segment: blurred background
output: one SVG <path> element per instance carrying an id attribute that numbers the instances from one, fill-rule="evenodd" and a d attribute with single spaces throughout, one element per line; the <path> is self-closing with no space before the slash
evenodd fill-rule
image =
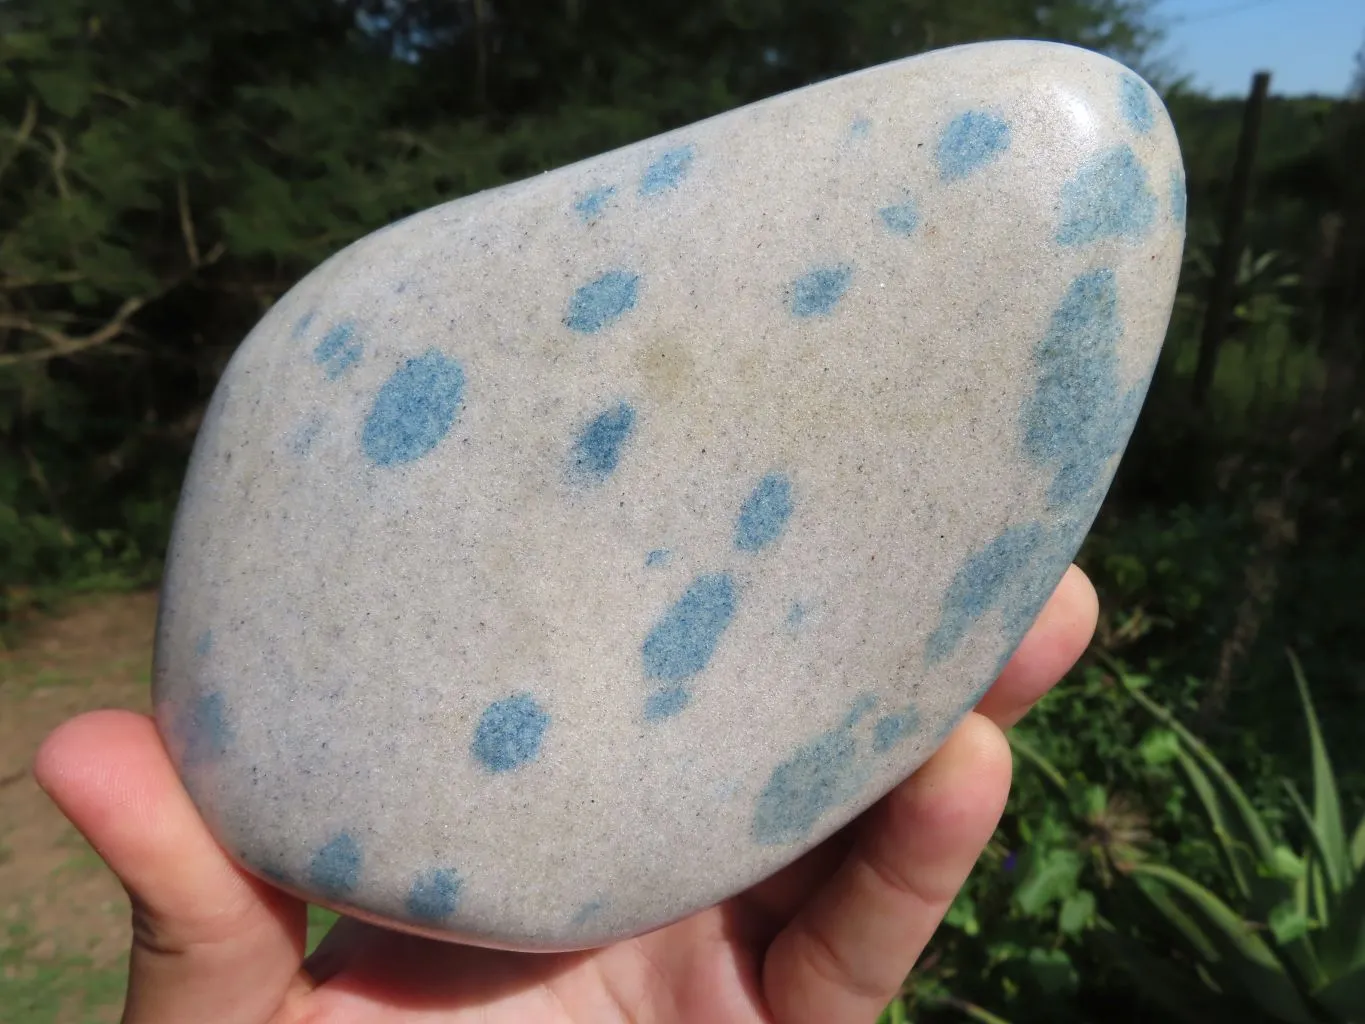
<path id="1" fill-rule="evenodd" d="M 401 216 L 835 74 L 953 43 L 1009 36 L 1069 41 L 1110 53 L 1146 76 L 1165 97 L 1182 139 L 1189 180 L 1189 241 L 1176 313 L 1150 398 L 1109 500 L 1080 558 L 1102 593 L 1103 621 L 1091 653 L 1015 736 L 1018 781 L 997 837 L 887 1021 L 1365 1021 L 1365 639 L 1365 399 L 1365 6 L 1354 0 L 696 0 L 683 4 L 588 0 L 0 0 L 0 1022 L 117 1020 L 128 931 L 122 892 L 33 786 L 27 763 L 43 734 L 73 712 L 108 705 L 146 708 L 156 584 L 185 459 L 218 374 L 247 330 L 296 279 L 346 243 Z"/>

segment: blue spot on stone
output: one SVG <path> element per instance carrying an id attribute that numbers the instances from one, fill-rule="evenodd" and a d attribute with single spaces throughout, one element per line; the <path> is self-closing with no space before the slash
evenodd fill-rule
<path id="1" fill-rule="evenodd" d="M 915 731 L 919 725 L 919 714 L 912 705 L 899 712 L 882 716 L 875 724 L 873 730 L 873 749 L 878 753 L 886 753 Z"/>
<path id="2" fill-rule="evenodd" d="M 1119 78 L 1120 100 L 1120 107 L 1124 117 L 1132 128 L 1140 133 L 1145 134 L 1150 131 L 1154 124 L 1154 116 L 1148 88 L 1140 78 L 1131 73 L 1125 73 Z"/>
<path id="3" fill-rule="evenodd" d="M 639 276 L 622 270 L 612 270 L 578 289 L 571 300 L 564 322 L 570 329 L 580 333 L 593 334 L 610 324 L 635 307 L 638 300 Z"/>
<path id="4" fill-rule="evenodd" d="M 380 388 L 363 429 L 362 450 L 375 465 L 392 466 L 413 461 L 431 452 L 448 433 L 459 412 L 466 376 L 459 363 L 434 349 L 421 356 L 409 359 Z"/>
<path id="5" fill-rule="evenodd" d="M 405 905 L 409 917 L 417 921 L 438 922 L 448 918 L 457 908 L 463 881 L 454 870 L 439 868 L 424 873 L 414 880 L 409 890 Z"/>
<path id="6" fill-rule="evenodd" d="M 182 766 L 189 767 L 215 762 L 225 756 L 235 737 L 234 732 L 229 721 L 226 698 L 218 691 L 200 697 L 193 702 L 179 718 L 178 726 L 184 745 Z"/>
<path id="7" fill-rule="evenodd" d="M 202 658 L 208 655 L 212 650 L 214 643 L 214 638 L 212 630 L 208 629 L 203 631 L 199 636 L 196 642 L 194 652 L 196 656 Z"/>
<path id="8" fill-rule="evenodd" d="M 355 326 L 348 321 L 331 328 L 314 349 L 313 357 L 316 364 L 324 367 L 327 377 L 334 380 L 341 376 L 358 362 L 363 352 L 363 346 L 354 338 Z"/>
<path id="9" fill-rule="evenodd" d="M 354 838 L 347 832 L 342 832 L 333 838 L 315 854 L 309 866 L 308 879 L 312 888 L 326 898 L 336 899 L 349 894 L 357 885 L 362 864 L 362 855 L 360 847 Z"/>
<path id="10" fill-rule="evenodd" d="M 537 758 L 550 717 L 529 694 L 516 694 L 493 703 L 486 708 L 476 729 L 472 750 L 474 757 L 488 770 L 499 773 L 518 768 Z"/>
<path id="11" fill-rule="evenodd" d="M 723 572 L 695 577 L 686 591 L 655 625 L 643 644 L 642 653 L 645 673 L 648 678 L 672 682 L 684 680 L 703 671 L 711 659 L 722 635 L 731 623 L 736 607 L 736 590 L 732 575 Z"/>
<path id="12" fill-rule="evenodd" d="M 808 836 L 824 814 L 849 798 L 855 765 L 855 744 L 849 729 L 841 728 L 824 733 L 800 749 L 789 759 L 776 767 L 757 801 L 751 825 L 751 836 L 758 845 L 785 845 L 799 841 Z"/>
<path id="13" fill-rule="evenodd" d="M 1036 464 L 1053 469 L 1055 474 L 1047 493 L 1050 504 L 1067 507 L 1084 497 L 1103 480 L 1112 458 L 1123 448 L 1140 404 L 1143 388 L 1136 387 L 1122 395 L 1118 346 L 1122 333 L 1115 276 L 1110 269 L 1100 269 L 1077 276 L 1053 314 L 1046 335 L 1034 348 L 1035 387 L 1022 409 L 1023 448 Z"/>
<path id="14" fill-rule="evenodd" d="M 652 163 L 645 171 L 640 184 L 639 191 L 642 196 L 654 196 L 678 187 L 689 171 L 695 156 L 695 145 L 689 144 L 666 151 Z"/>
<path id="15" fill-rule="evenodd" d="M 295 341 L 303 337 L 315 319 L 316 315 L 314 311 L 309 311 L 302 316 L 294 325 L 291 335 Z"/>
<path id="16" fill-rule="evenodd" d="M 939 625 L 927 643 L 925 661 L 930 666 L 940 663 L 957 649 L 968 629 L 992 609 L 1006 603 L 1006 598 L 1020 589 L 1028 578 L 1038 573 L 1035 556 L 1044 539 L 1044 528 L 1040 523 L 1035 522 L 1007 528 L 982 549 L 969 557 L 951 582 L 942 602 Z M 1005 609 L 1007 619 L 1016 619 L 1021 609 L 1009 607 Z"/>
<path id="17" fill-rule="evenodd" d="M 667 549 L 660 548 L 652 550 L 646 555 L 645 562 L 646 567 L 661 567 L 668 564 L 671 559 L 671 552 Z"/>
<path id="18" fill-rule="evenodd" d="M 603 910 L 605 905 L 601 899 L 588 902 L 582 905 L 574 915 L 570 923 L 572 927 L 580 927 L 586 924 Z"/>
<path id="19" fill-rule="evenodd" d="M 686 687 L 679 685 L 657 689 L 646 698 L 644 713 L 645 720 L 651 722 L 659 721 L 673 716 L 684 710 L 690 701 L 691 696 Z"/>
<path id="20" fill-rule="evenodd" d="M 802 318 L 828 315 L 846 292 L 852 280 L 853 270 L 851 266 L 841 264 L 815 268 L 798 278 L 793 284 L 792 313 L 796 316 Z"/>
<path id="21" fill-rule="evenodd" d="M 623 448 L 633 432 L 636 415 L 632 407 L 623 402 L 594 418 L 579 435 L 573 450 L 573 467 L 576 475 L 601 483 L 617 468 Z"/>
<path id="22" fill-rule="evenodd" d="M 1185 224 L 1187 213 L 1187 189 L 1185 175 L 1178 169 L 1172 171 L 1170 177 L 1170 201 L 1172 216 L 1179 224 Z"/>
<path id="23" fill-rule="evenodd" d="M 595 188 L 581 194 L 574 203 L 574 209 L 585 223 L 590 222 L 601 215 L 611 199 L 617 192 L 617 187 L 608 185 Z"/>
<path id="24" fill-rule="evenodd" d="M 735 529 L 734 544 L 739 551 L 756 552 L 770 545 L 780 537 L 792 513 L 791 482 L 784 473 L 770 473 L 761 480 L 742 506 Z"/>
<path id="25" fill-rule="evenodd" d="M 1067 246 L 1080 246 L 1108 238 L 1116 238 L 1132 241 L 1139 239 L 1151 226 L 1155 218 L 1157 201 L 1148 184 L 1147 174 L 1132 149 L 1125 144 L 1102 152 L 1084 163 L 1074 176 L 1064 184 L 1061 193 L 1061 224 L 1057 236 L 1058 243 Z"/>
<path id="26" fill-rule="evenodd" d="M 843 728 L 852 729 L 877 705 L 877 697 L 872 694 L 865 694 L 856 700 L 843 722 Z"/>
<path id="27" fill-rule="evenodd" d="M 306 456 L 311 449 L 313 443 L 321 432 L 323 425 L 321 416 L 312 416 L 300 427 L 289 441 L 289 447 L 294 454 L 301 457 Z"/>
<path id="28" fill-rule="evenodd" d="M 1010 126 L 1004 120 L 985 111 L 975 110 L 958 115 L 944 130 L 937 149 L 937 161 L 941 178 L 945 181 L 954 181 L 962 179 L 995 159 L 1009 147 L 1011 140 Z"/>
<path id="29" fill-rule="evenodd" d="M 867 138 L 870 134 L 872 126 L 872 122 L 867 117 L 861 117 L 854 120 L 851 124 L 849 130 L 850 136 L 855 139 L 862 139 Z"/>
<path id="30" fill-rule="evenodd" d="M 903 203 L 884 207 L 879 210 L 879 215 L 885 227 L 894 234 L 909 236 L 915 231 L 919 223 L 919 216 L 918 209 L 915 203 L 908 201 Z"/>
<path id="31" fill-rule="evenodd" d="M 789 628 L 793 630 L 799 629 L 803 624 L 808 615 L 808 611 L 803 603 L 799 601 L 794 601 L 790 604 L 786 618 L 786 622 Z"/>

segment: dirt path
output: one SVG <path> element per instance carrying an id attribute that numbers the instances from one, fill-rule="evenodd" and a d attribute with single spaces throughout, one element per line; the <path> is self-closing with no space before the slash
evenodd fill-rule
<path id="1" fill-rule="evenodd" d="M 129 935 L 127 901 L 119 884 L 35 785 L 29 768 L 42 737 L 62 721 L 81 712 L 110 706 L 147 710 L 156 601 L 152 593 L 103 597 L 74 603 L 60 618 L 32 624 L 15 650 L 0 651 L 0 1023 L 15 1024 L 80 1024 L 118 1020 L 122 999 L 125 958 Z"/>

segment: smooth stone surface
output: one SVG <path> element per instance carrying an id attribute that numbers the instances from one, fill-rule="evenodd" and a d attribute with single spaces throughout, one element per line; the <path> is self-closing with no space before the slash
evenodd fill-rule
<path id="1" fill-rule="evenodd" d="M 451 939 L 529 949 L 584 947 L 655 927 L 724 898 L 778 869 L 846 823 L 923 762 L 997 674 L 1077 550 L 1101 501 L 1141 403 L 1170 314 L 1183 241 L 1183 175 L 1175 134 L 1156 95 L 1121 66 L 1082 50 L 1036 43 L 997 43 L 940 51 L 794 92 L 577 165 L 413 216 L 342 251 L 285 295 L 244 342 L 215 393 L 188 475 L 166 575 L 154 687 L 160 725 L 192 795 L 224 846 L 263 878 L 349 912 Z"/>

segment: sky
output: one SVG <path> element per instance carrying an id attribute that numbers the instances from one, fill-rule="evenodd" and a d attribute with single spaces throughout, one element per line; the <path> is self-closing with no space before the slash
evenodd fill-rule
<path id="1" fill-rule="evenodd" d="M 1175 71 L 1193 76 L 1193 85 L 1216 95 L 1246 94 L 1254 71 L 1262 69 L 1271 71 L 1271 93 L 1290 95 L 1313 93 L 1343 95 L 1351 79 L 1355 55 L 1365 41 L 1365 0 L 1157 0 L 1156 12 L 1167 28 L 1167 42 L 1161 50 Z"/>

